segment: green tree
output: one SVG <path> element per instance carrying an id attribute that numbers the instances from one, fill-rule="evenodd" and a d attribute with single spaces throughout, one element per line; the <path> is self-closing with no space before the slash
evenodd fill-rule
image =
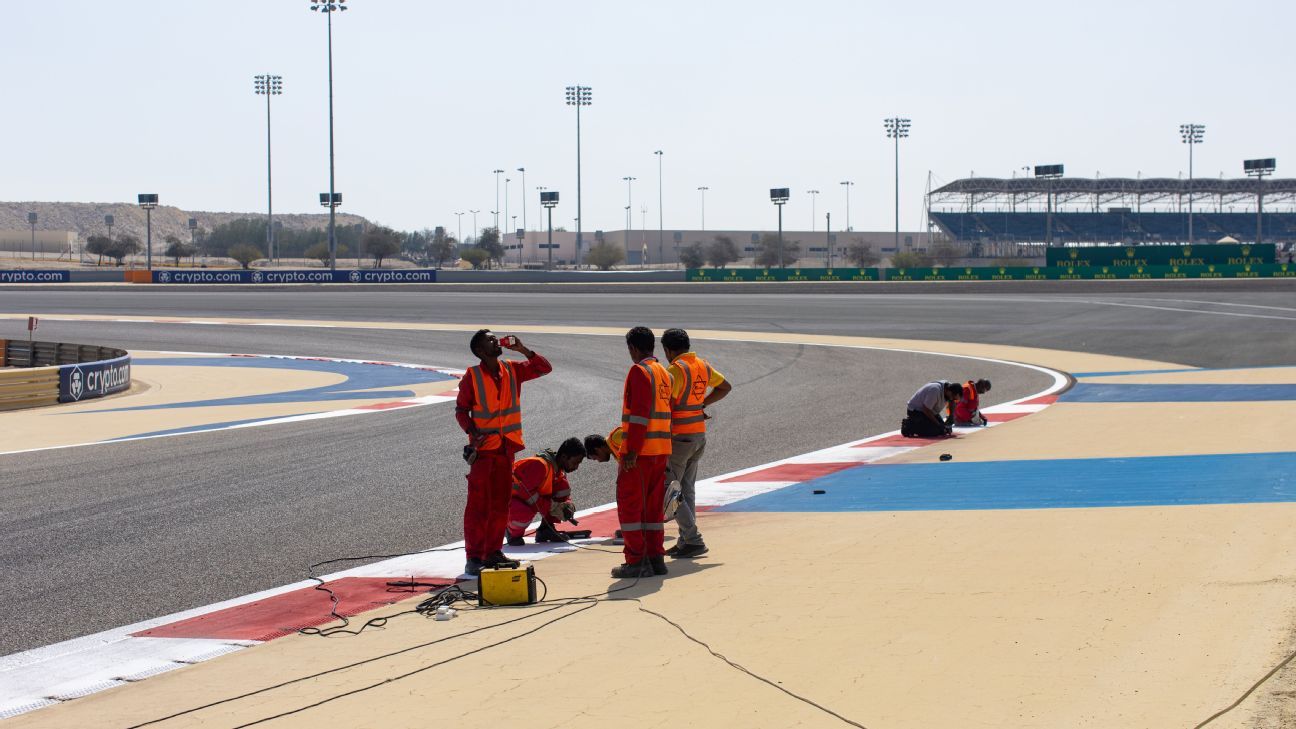
<path id="1" fill-rule="evenodd" d="M 454 237 L 447 234 L 444 228 L 437 228 L 428 242 L 426 250 L 428 260 L 435 263 L 436 268 L 441 268 L 445 262 L 454 259 L 458 248 L 458 242 Z"/>
<path id="2" fill-rule="evenodd" d="M 702 267 L 706 260 L 706 254 L 702 243 L 695 242 L 687 247 L 680 249 L 679 254 L 679 259 L 682 265 L 686 268 L 694 269 Z"/>
<path id="3" fill-rule="evenodd" d="M 489 263 L 490 255 L 486 250 L 476 247 L 470 247 L 459 252 L 459 256 L 461 260 L 469 262 L 474 269 L 480 269 Z"/>
<path id="4" fill-rule="evenodd" d="M 124 265 L 124 259 L 128 256 L 136 254 L 142 251 L 143 249 L 138 238 L 132 235 L 122 235 L 114 241 L 111 241 L 105 250 L 104 254 L 115 260 L 118 266 Z"/>
<path id="5" fill-rule="evenodd" d="M 96 265 L 102 265 L 102 258 L 106 254 L 112 243 L 111 239 L 103 235 L 89 235 L 84 246 L 86 252 L 99 257 Z"/>
<path id="6" fill-rule="evenodd" d="M 706 260 L 713 268 L 725 268 L 728 264 L 739 260 L 740 256 L 737 246 L 730 236 L 718 235 L 706 248 Z"/>
<path id="7" fill-rule="evenodd" d="M 489 262 L 492 261 L 498 262 L 502 268 L 502 262 L 505 252 L 501 242 L 500 233 L 498 229 L 493 227 L 484 229 L 476 242 L 476 247 L 486 251 L 488 255 L 487 266 L 489 269 Z"/>
<path id="8" fill-rule="evenodd" d="M 414 262 L 419 265 L 424 265 L 428 259 L 427 250 L 430 237 L 429 230 L 408 232 L 402 240 L 400 253 L 405 258 Z"/>
<path id="9" fill-rule="evenodd" d="M 174 234 L 165 236 L 164 240 L 167 245 L 164 255 L 173 259 L 175 265 L 179 265 L 181 258 L 193 255 L 193 251 L 191 247 L 183 242 Z"/>
<path id="10" fill-rule="evenodd" d="M 264 257 L 263 252 L 258 248 L 254 246 L 246 244 L 237 244 L 229 248 L 226 255 L 240 264 L 244 270 L 250 269 L 251 263 Z"/>
<path id="11" fill-rule="evenodd" d="M 873 250 L 872 245 L 867 243 L 862 238 L 856 238 L 847 249 L 846 253 L 846 257 L 853 267 L 864 268 L 875 266 L 880 261 L 880 256 Z"/>
<path id="12" fill-rule="evenodd" d="M 330 261 L 329 247 L 327 241 L 322 241 L 312 245 L 303 252 L 304 257 L 319 260 L 323 266 L 328 266 Z M 343 258 L 350 251 L 345 245 L 339 245 L 337 249 L 337 258 Z"/>
<path id="13" fill-rule="evenodd" d="M 946 241 L 943 241 L 936 244 L 931 250 L 930 259 L 935 261 L 939 265 L 943 267 L 948 267 L 954 264 L 958 259 L 962 257 L 962 253 L 953 244 Z"/>
<path id="14" fill-rule="evenodd" d="M 371 226 L 362 236 L 362 246 L 367 255 L 374 259 L 374 268 L 381 267 L 383 260 L 399 252 L 401 240 L 400 235 L 390 228 L 383 226 Z"/>
<path id="15" fill-rule="evenodd" d="M 764 234 L 757 245 L 755 260 L 755 265 L 765 267 L 794 265 L 800 257 L 800 241 L 790 241 L 785 238 L 781 245 L 781 250 L 778 236 L 774 234 Z"/>
<path id="16" fill-rule="evenodd" d="M 602 270 L 608 270 L 625 260 L 624 250 L 619 246 L 604 241 L 590 248 L 585 257 L 585 262 Z"/>
<path id="17" fill-rule="evenodd" d="M 932 262 L 931 258 L 923 254 L 911 251 L 905 251 L 896 253 L 892 256 L 891 261 L 893 267 L 907 269 L 929 267 Z"/>

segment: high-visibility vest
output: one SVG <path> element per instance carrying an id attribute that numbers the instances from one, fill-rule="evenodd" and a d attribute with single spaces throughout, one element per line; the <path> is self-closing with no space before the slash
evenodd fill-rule
<path id="1" fill-rule="evenodd" d="M 629 374 L 623 394 L 622 428 L 628 432 L 629 425 L 633 423 L 646 426 L 644 445 L 638 455 L 652 456 L 657 455 L 671 455 L 671 381 L 668 371 L 654 358 L 647 358 L 641 362 L 635 364 L 634 368 L 639 368 L 648 376 L 653 397 L 651 409 L 647 417 L 632 414 L 628 406 L 629 382 Z"/>
<path id="2" fill-rule="evenodd" d="M 520 460 L 515 463 L 513 469 L 513 484 L 515 490 L 530 493 L 523 500 L 529 505 L 533 505 L 542 497 L 550 497 L 558 502 L 570 498 L 570 487 L 564 478 L 556 491 L 554 487 L 555 477 L 557 471 L 556 464 L 544 455 L 537 455 Z M 544 475 L 540 484 L 533 489 L 523 484 L 518 476 L 524 469 L 523 465 L 529 462 L 538 462 L 544 467 Z"/>
<path id="3" fill-rule="evenodd" d="M 508 439 L 519 449 L 523 447 L 523 439 L 520 410 L 519 383 L 511 361 L 500 360 L 499 364 L 501 376 L 497 387 L 493 377 L 483 372 L 480 365 L 469 367 L 465 377 L 472 377 L 474 402 L 470 415 L 479 432 L 486 436 L 479 448 L 483 450 L 496 450 L 503 447 L 502 437 Z"/>
<path id="4" fill-rule="evenodd" d="M 683 372 L 684 380 L 679 397 L 672 400 L 671 426 L 672 433 L 676 435 L 705 433 L 706 427 L 703 406 L 712 372 L 710 364 L 690 352 L 677 358 L 673 362 Z"/>
<path id="5" fill-rule="evenodd" d="M 623 428 L 619 426 L 607 435 L 606 441 L 613 457 L 619 462 L 624 452 L 625 436 L 625 432 Z"/>
<path id="6" fill-rule="evenodd" d="M 951 404 L 956 420 L 965 422 L 970 420 L 979 408 L 979 395 L 976 389 L 975 381 L 969 380 L 962 387 L 962 398 L 956 403 Z"/>

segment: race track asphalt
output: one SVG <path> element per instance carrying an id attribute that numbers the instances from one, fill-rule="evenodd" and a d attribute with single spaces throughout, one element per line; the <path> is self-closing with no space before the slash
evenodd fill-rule
<path id="1" fill-rule="evenodd" d="M 312 562 L 343 556 L 400 553 L 460 539 L 464 472 L 449 403 L 388 413 L 0 457 L 0 558 L 6 577 L 0 588 L 10 627 L 0 638 L 1 655 L 300 580 Z M 562 294 L 401 291 L 24 291 L 0 290 L 0 312 L 413 321 L 472 323 L 625 326 L 637 323 L 720 329 L 842 334 L 1017 344 L 1143 357 L 1206 367 L 1259 366 L 1296 362 L 1296 291 L 1214 292 L 1132 295 L 957 295 L 717 294 L 689 297 L 618 293 Z M 895 428 L 905 398 L 928 379 L 988 376 L 997 383 L 989 402 L 1005 401 L 1044 388 L 1045 376 L 1005 365 L 973 365 L 939 356 L 734 342 L 699 346 L 735 384 L 734 394 L 718 407 L 703 477 L 746 467 Z M 455 367 L 469 365 L 464 334 L 48 321 L 42 337 L 134 348 L 376 358 Z M 525 341 L 555 362 L 555 374 L 527 386 L 523 397 L 529 445 L 540 448 L 569 435 L 604 432 L 615 423 L 627 355 L 616 337 L 535 335 Z M 573 478 L 575 493 L 587 506 L 612 500 L 611 466 L 588 463 Z"/>

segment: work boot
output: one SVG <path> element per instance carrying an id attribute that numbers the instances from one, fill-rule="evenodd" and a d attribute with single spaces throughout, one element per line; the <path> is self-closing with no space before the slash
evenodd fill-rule
<path id="1" fill-rule="evenodd" d="M 643 577 L 650 577 L 654 575 L 652 565 L 646 560 L 637 563 L 623 564 L 611 570 L 611 576 L 620 579 L 633 579 Z"/>
<path id="2" fill-rule="evenodd" d="M 672 556 L 677 559 L 691 558 L 703 555 L 709 551 L 705 544 L 685 544 L 680 546 L 677 552 Z"/>
<path id="3" fill-rule="evenodd" d="M 649 561 L 653 574 L 657 576 L 662 576 L 667 574 L 668 572 L 664 556 L 654 556 L 649 558 Z"/>
<path id="4" fill-rule="evenodd" d="M 481 560 L 470 558 L 465 563 L 464 574 L 473 577 L 479 577 L 483 564 Z"/>
<path id="5" fill-rule="evenodd" d="M 548 542 L 564 542 L 568 541 L 567 536 L 557 531 L 551 524 L 542 521 L 535 534 L 535 540 L 537 543 Z"/>
<path id="6" fill-rule="evenodd" d="M 508 535 L 506 540 L 508 545 L 516 547 L 519 546 L 524 546 L 525 542 L 523 536 L 520 535 L 516 536 L 510 535 Z"/>
<path id="7" fill-rule="evenodd" d="M 676 557 L 679 551 L 683 547 L 683 543 L 677 541 L 672 547 L 666 550 L 665 555 L 673 558 Z"/>
<path id="8" fill-rule="evenodd" d="M 487 556 L 482 563 L 483 567 L 496 568 L 500 567 L 507 568 L 516 568 L 520 566 L 520 561 L 509 558 L 501 551 L 497 551 L 492 554 Z"/>

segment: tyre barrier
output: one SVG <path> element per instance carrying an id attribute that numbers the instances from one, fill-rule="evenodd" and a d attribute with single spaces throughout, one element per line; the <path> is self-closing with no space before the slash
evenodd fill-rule
<path id="1" fill-rule="evenodd" d="M 116 348 L 68 343 L 34 342 L 19 340 L 0 340 L 0 411 L 44 406 L 102 397 L 128 389 L 131 383 L 130 369 L 131 359 L 129 352 Z"/>

